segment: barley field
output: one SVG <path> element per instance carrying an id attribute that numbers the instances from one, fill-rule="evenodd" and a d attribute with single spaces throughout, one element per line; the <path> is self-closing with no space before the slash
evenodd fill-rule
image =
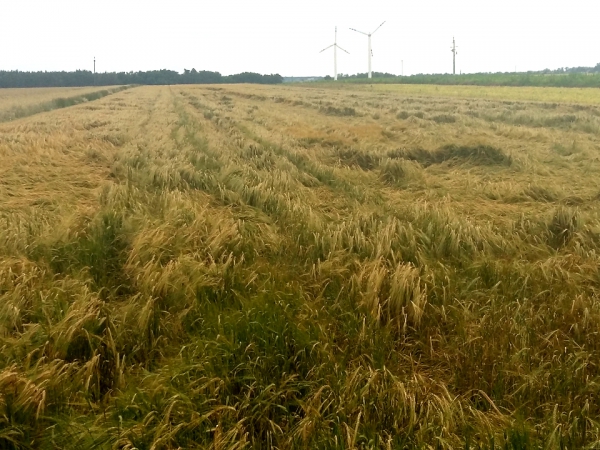
<path id="1" fill-rule="evenodd" d="M 600 104 L 596 90 L 411 86 L 214 86 L 138 86 L 73 106 L 0 123 L 0 448 L 5 449 L 494 449 L 576 449 L 600 447 Z"/>
<path id="2" fill-rule="evenodd" d="M 115 92 L 129 88 L 125 86 L 118 87 L 66 87 L 58 88 L 54 87 L 50 88 L 12 88 L 0 89 L 0 122 L 8 121 L 47 111 L 66 107 L 87 101 L 92 101 Z"/>
<path id="3" fill-rule="evenodd" d="M 70 97 L 89 93 L 97 91 L 99 87 L 51 87 L 47 88 L 8 88 L 0 89 L 0 112 L 15 107 L 22 107 L 34 105 L 44 102 L 53 100 L 62 97 Z"/>

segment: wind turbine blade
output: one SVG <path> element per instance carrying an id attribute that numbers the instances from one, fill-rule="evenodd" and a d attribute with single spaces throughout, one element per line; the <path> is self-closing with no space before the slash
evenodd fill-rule
<path id="1" fill-rule="evenodd" d="M 364 32 L 354 29 L 355 28 L 350 28 L 350 30 L 363 34 L 367 36 L 368 36 L 368 34 Z"/>
<path id="2" fill-rule="evenodd" d="M 372 32 L 371 35 L 373 34 L 387 22 L 385 21 L 383 22 L 375 29 L 376 30 Z"/>
<path id="3" fill-rule="evenodd" d="M 330 48 L 335 46 L 337 44 L 333 44 L 329 46 L 320 51 L 319 53 L 321 53 Z"/>
<path id="4" fill-rule="evenodd" d="M 348 54 L 350 54 L 349 52 L 342 48 L 338 45 L 336 43 L 336 47 L 345 52 Z"/>

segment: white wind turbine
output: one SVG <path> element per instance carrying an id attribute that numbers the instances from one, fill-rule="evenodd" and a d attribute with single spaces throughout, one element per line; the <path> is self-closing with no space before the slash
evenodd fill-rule
<path id="1" fill-rule="evenodd" d="M 350 28 L 351 30 L 365 35 L 368 36 L 368 78 L 372 78 L 371 61 L 372 56 L 371 41 L 371 36 L 386 22 L 384 21 L 372 32 L 371 33 L 367 33 L 357 30 L 353 28 Z"/>
<path id="2" fill-rule="evenodd" d="M 349 53 L 338 45 L 337 44 L 337 25 L 335 28 L 335 35 L 334 44 L 331 45 L 327 47 L 319 52 L 321 53 L 328 49 L 333 47 L 334 51 L 334 80 L 337 80 L 337 50 L 338 48 L 343 51 L 349 54 Z"/>

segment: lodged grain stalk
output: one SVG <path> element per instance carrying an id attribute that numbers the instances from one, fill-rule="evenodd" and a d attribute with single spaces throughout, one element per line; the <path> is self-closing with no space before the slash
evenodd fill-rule
<path id="1" fill-rule="evenodd" d="M 555 210 L 551 219 L 548 225 L 548 230 L 550 234 L 550 241 L 552 245 L 559 247 L 563 246 L 570 242 L 574 235 L 578 227 L 578 215 L 577 211 L 566 207 L 560 206 Z"/>
<path id="2" fill-rule="evenodd" d="M 365 264 L 357 276 L 357 285 L 362 286 L 361 294 L 361 302 L 373 320 L 382 325 L 390 323 L 406 332 L 407 324 L 419 328 L 427 303 L 427 289 L 420 277 L 417 269 L 410 264 L 398 264 L 395 268 L 389 267 L 382 258 Z"/>

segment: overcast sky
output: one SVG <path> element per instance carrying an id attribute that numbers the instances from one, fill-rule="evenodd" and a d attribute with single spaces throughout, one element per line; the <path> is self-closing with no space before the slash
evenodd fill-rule
<path id="1" fill-rule="evenodd" d="M 373 70 L 401 74 L 403 60 L 404 74 L 452 72 L 451 42 L 454 35 L 458 47 L 457 72 L 519 71 L 578 66 L 595 66 L 600 60 L 600 0 L 403 0 L 210 0 L 162 0 L 0 0 L 0 70 L 59 70 L 92 69 L 94 55 L 97 60 L 97 71 L 133 71 L 166 68 L 181 71 L 185 68 L 218 71 L 225 75 L 245 71 L 276 73 L 286 76 L 326 75 L 333 73 L 333 52 L 318 52 L 334 42 L 334 26 L 338 26 L 338 44 L 352 54 L 338 53 L 338 72 L 343 73 L 367 72 L 367 37 L 349 30 L 349 26 L 367 32 L 374 30 L 381 22 L 387 21 L 373 36 Z"/>

